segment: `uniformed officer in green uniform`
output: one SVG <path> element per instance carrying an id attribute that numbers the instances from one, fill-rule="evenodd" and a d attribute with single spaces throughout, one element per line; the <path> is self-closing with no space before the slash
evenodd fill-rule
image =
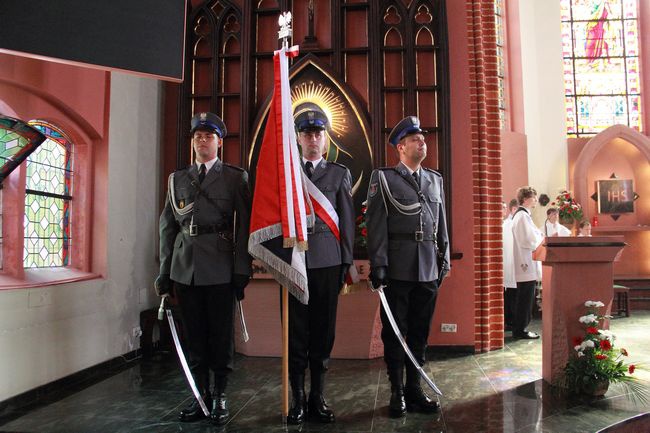
<path id="1" fill-rule="evenodd" d="M 324 399 L 325 376 L 334 343 L 338 297 L 347 271 L 353 262 L 354 218 L 350 171 L 343 165 L 327 161 L 322 157 L 326 150 L 328 118 L 316 104 L 304 103 L 295 108 L 294 119 L 302 154 L 303 169 L 307 177 L 331 204 L 338 217 L 339 240 L 328 226 L 317 214 L 314 226 L 308 229 L 308 247 L 306 259 L 309 294 L 309 305 L 304 305 L 291 296 L 289 302 L 289 370 L 293 401 L 288 417 L 288 423 L 301 424 L 307 416 L 311 421 L 325 423 L 334 422 L 335 416 Z M 308 366 L 310 371 L 310 392 L 307 400 L 304 390 L 305 371 Z"/>
<path id="2" fill-rule="evenodd" d="M 251 258 L 247 251 L 250 215 L 250 196 L 247 173 L 243 169 L 229 165 L 219 160 L 217 152 L 226 133 L 226 126 L 218 116 L 209 112 L 195 115 L 191 121 L 192 144 L 196 163 L 169 176 L 166 204 L 160 218 L 160 273 L 155 285 L 159 295 L 170 293 L 173 280 L 181 311 L 188 345 L 190 368 L 200 393 L 211 410 L 210 417 L 215 424 L 224 424 L 230 419 L 225 392 L 228 376 L 233 367 L 234 343 L 233 317 L 235 299 L 242 299 L 251 274 Z M 180 412 L 179 420 L 192 421 L 205 417 L 197 401 L 193 400 L 191 404 Z M 210 387 L 210 370 L 213 376 L 213 388 Z"/>
<path id="3" fill-rule="evenodd" d="M 400 160 L 398 166 L 374 170 L 370 179 L 367 203 L 367 245 L 371 269 L 371 281 L 375 287 L 385 285 L 385 293 L 392 312 L 409 348 L 421 366 L 425 361 L 425 352 L 438 290 L 449 268 L 450 259 L 444 200 L 443 179 L 436 171 L 422 167 L 421 163 L 427 155 L 427 146 L 418 117 L 408 116 L 398 123 L 389 136 L 389 141 L 397 150 Z M 421 387 L 418 370 L 405 357 L 405 353 L 390 325 L 385 312 L 382 307 L 382 338 L 384 345 L 384 356 L 391 385 L 389 412 L 392 417 L 402 417 L 408 411 L 431 413 L 439 410 L 439 403 L 425 394 Z M 403 381 L 403 372 L 406 365 L 406 385 Z"/>

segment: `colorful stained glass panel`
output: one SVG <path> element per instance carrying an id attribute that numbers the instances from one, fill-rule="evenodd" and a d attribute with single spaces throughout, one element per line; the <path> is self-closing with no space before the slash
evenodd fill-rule
<path id="1" fill-rule="evenodd" d="M 587 59 L 575 59 L 575 65 L 576 95 L 602 94 L 621 94 L 626 93 L 626 80 L 624 59 L 620 58 L 612 58 L 608 59 L 601 59 L 591 62 Z"/>
<path id="2" fill-rule="evenodd" d="M 65 207 L 64 200 L 60 199 L 32 194 L 26 194 L 25 205 L 24 228 L 25 245 L 24 256 L 24 267 L 47 267 L 64 265 L 64 227 L 68 220 L 64 213 Z"/>
<path id="3" fill-rule="evenodd" d="M 69 264 L 70 230 L 70 214 L 72 175 L 72 144 L 60 131 L 48 124 L 38 121 L 30 123 L 47 136 L 47 140 L 27 160 L 27 170 L 24 223 L 24 245 L 23 264 L 25 268 L 65 266 Z"/>
<path id="4" fill-rule="evenodd" d="M 618 124 L 628 124 L 627 111 L 627 102 L 625 96 L 618 95 L 616 96 L 586 96 L 577 98 L 578 114 L 578 120 L 579 124 L 578 131 L 580 133 L 596 134 L 613 125 Z"/>
<path id="5" fill-rule="evenodd" d="M 622 21 L 607 21 L 604 23 L 591 21 L 591 22 L 573 22 L 574 46 L 574 57 L 600 57 L 623 56 L 624 50 L 622 36 Z M 597 31 L 593 26 L 603 26 L 602 31 Z"/>
<path id="6" fill-rule="evenodd" d="M 571 16 L 574 21 L 583 20 L 595 20 L 603 18 L 603 13 L 606 19 L 620 19 L 622 15 L 621 11 L 622 1 L 620 0 L 573 0 L 571 6 Z M 562 3 L 566 3 L 568 2 L 563 0 Z"/>
<path id="7" fill-rule="evenodd" d="M 637 0 L 561 0 L 561 6 L 565 94 L 568 98 L 566 102 L 568 134 L 574 136 L 595 134 L 615 124 L 624 124 L 641 131 L 642 127 L 640 111 L 641 85 L 639 72 L 638 45 Z"/>
<path id="8" fill-rule="evenodd" d="M 6 116 L 0 115 L 0 183 L 6 177 L 23 161 L 45 140 L 45 136 L 30 126 L 20 120 Z"/>

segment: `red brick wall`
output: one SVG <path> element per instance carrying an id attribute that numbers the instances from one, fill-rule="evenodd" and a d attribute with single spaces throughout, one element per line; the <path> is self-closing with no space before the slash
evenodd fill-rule
<path id="1" fill-rule="evenodd" d="M 478 353 L 503 347 L 503 288 L 501 206 L 502 188 L 500 130 L 498 108 L 497 66 L 494 0 L 467 0 L 466 4 L 468 21 L 469 62 L 471 103 L 470 108 L 473 189 L 474 248 L 475 258 L 474 278 L 475 284 L 475 348 Z"/>

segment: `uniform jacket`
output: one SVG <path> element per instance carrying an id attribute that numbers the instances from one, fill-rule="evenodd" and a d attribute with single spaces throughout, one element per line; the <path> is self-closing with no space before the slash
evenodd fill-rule
<path id="1" fill-rule="evenodd" d="M 433 170 L 422 168 L 420 172 L 420 189 L 404 164 L 400 163 L 395 168 L 382 168 L 372 172 L 368 194 L 366 215 L 368 251 L 371 267 L 388 266 L 388 277 L 395 280 L 428 282 L 437 280 L 439 275 L 438 248 L 447 267 L 450 259 L 449 241 L 445 216 L 443 182 L 442 176 Z M 419 228 L 420 217 L 416 215 L 403 215 L 386 199 L 385 205 L 379 181 L 379 170 L 384 173 L 392 196 L 398 202 L 404 205 L 417 203 L 421 200 L 427 203 L 422 208 L 422 227 L 425 241 L 415 241 L 415 233 Z M 393 234 L 404 237 L 414 236 L 408 239 L 390 239 Z"/>
<path id="2" fill-rule="evenodd" d="M 251 275 L 251 259 L 247 250 L 248 244 L 250 213 L 250 195 L 248 183 L 248 174 L 242 169 L 225 164 L 218 159 L 207 173 L 199 189 L 198 170 L 196 164 L 173 173 L 176 205 L 182 208 L 194 202 L 194 210 L 185 215 L 175 213 L 170 202 L 172 195 L 168 193 L 165 207 L 160 217 L 160 274 L 169 274 L 172 280 L 190 286 L 193 277 L 196 286 L 230 283 L 233 274 Z M 190 237 L 189 227 L 193 214 L 194 224 L 203 227 L 225 227 L 218 232 L 205 233 Z M 237 218 L 233 223 L 235 211 Z"/>
<path id="3" fill-rule="evenodd" d="M 515 278 L 517 282 L 537 281 L 540 277 L 539 266 L 540 262 L 533 261 L 532 256 L 533 251 L 540 245 L 543 240 L 543 236 L 540 230 L 535 226 L 528 210 L 524 208 L 520 208 L 513 217 L 512 229 L 513 237 L 513 252 L 515 268 Z"/>
<path id="4" fill-rule="evenodd" d="M 331 203 L 338 215 L 339 221 L 340 243 L 325 223 L 317 216 L 313 229 L 309 229 L 308 242 L 308 249 L 306 253 L 307 268 L 311 269 L 335 266 L 344 263 L 349 265 L 353 264 L 353 247 L 355 228 L 355 218 L 351 187 L 351 173 L 344 165 L 326 161 L 324 157 L 314 169 L 311 181 Z"/>

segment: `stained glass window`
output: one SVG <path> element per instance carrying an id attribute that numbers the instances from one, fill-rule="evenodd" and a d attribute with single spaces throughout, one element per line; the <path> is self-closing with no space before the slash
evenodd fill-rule
<path id="1" fill-rule="evenodd" d="M 497 56 L 498 97 L 499 111 L 499 118 L 501 130 L 506 128 L 506 93 L 505 64 L 505 52 L 504 48 L 505 40 L 504 17 L 504 0 L 494 0 L 495 8 L 496 34 Z"/>
<path id="2" fill-rule="evenodd" d="M 614 124 L 626 125 L 641 132 L 643 128 L 641 117 L 641 94 L 639 68 L 639 52 L 637 15 L 638 7 L 637 0 L 561 0 L 562 38 L 564 66 L 565 98 L 567 118 L 567 134 L 571 137 L 594 135 Z"/>
<path id="3" fill-rule="evenodd" d="M 50 124 L 39 121 L 31 121 L 31 125 L 43 133 L 48 139 L 27 159 L 27 166 L 24 227 L 24 246 L 23 263 L 25 268 L 65 266 L 69 264 L 70 232 L 70 208 L 72 197 L 72 144 L 62 131 Z"/>

